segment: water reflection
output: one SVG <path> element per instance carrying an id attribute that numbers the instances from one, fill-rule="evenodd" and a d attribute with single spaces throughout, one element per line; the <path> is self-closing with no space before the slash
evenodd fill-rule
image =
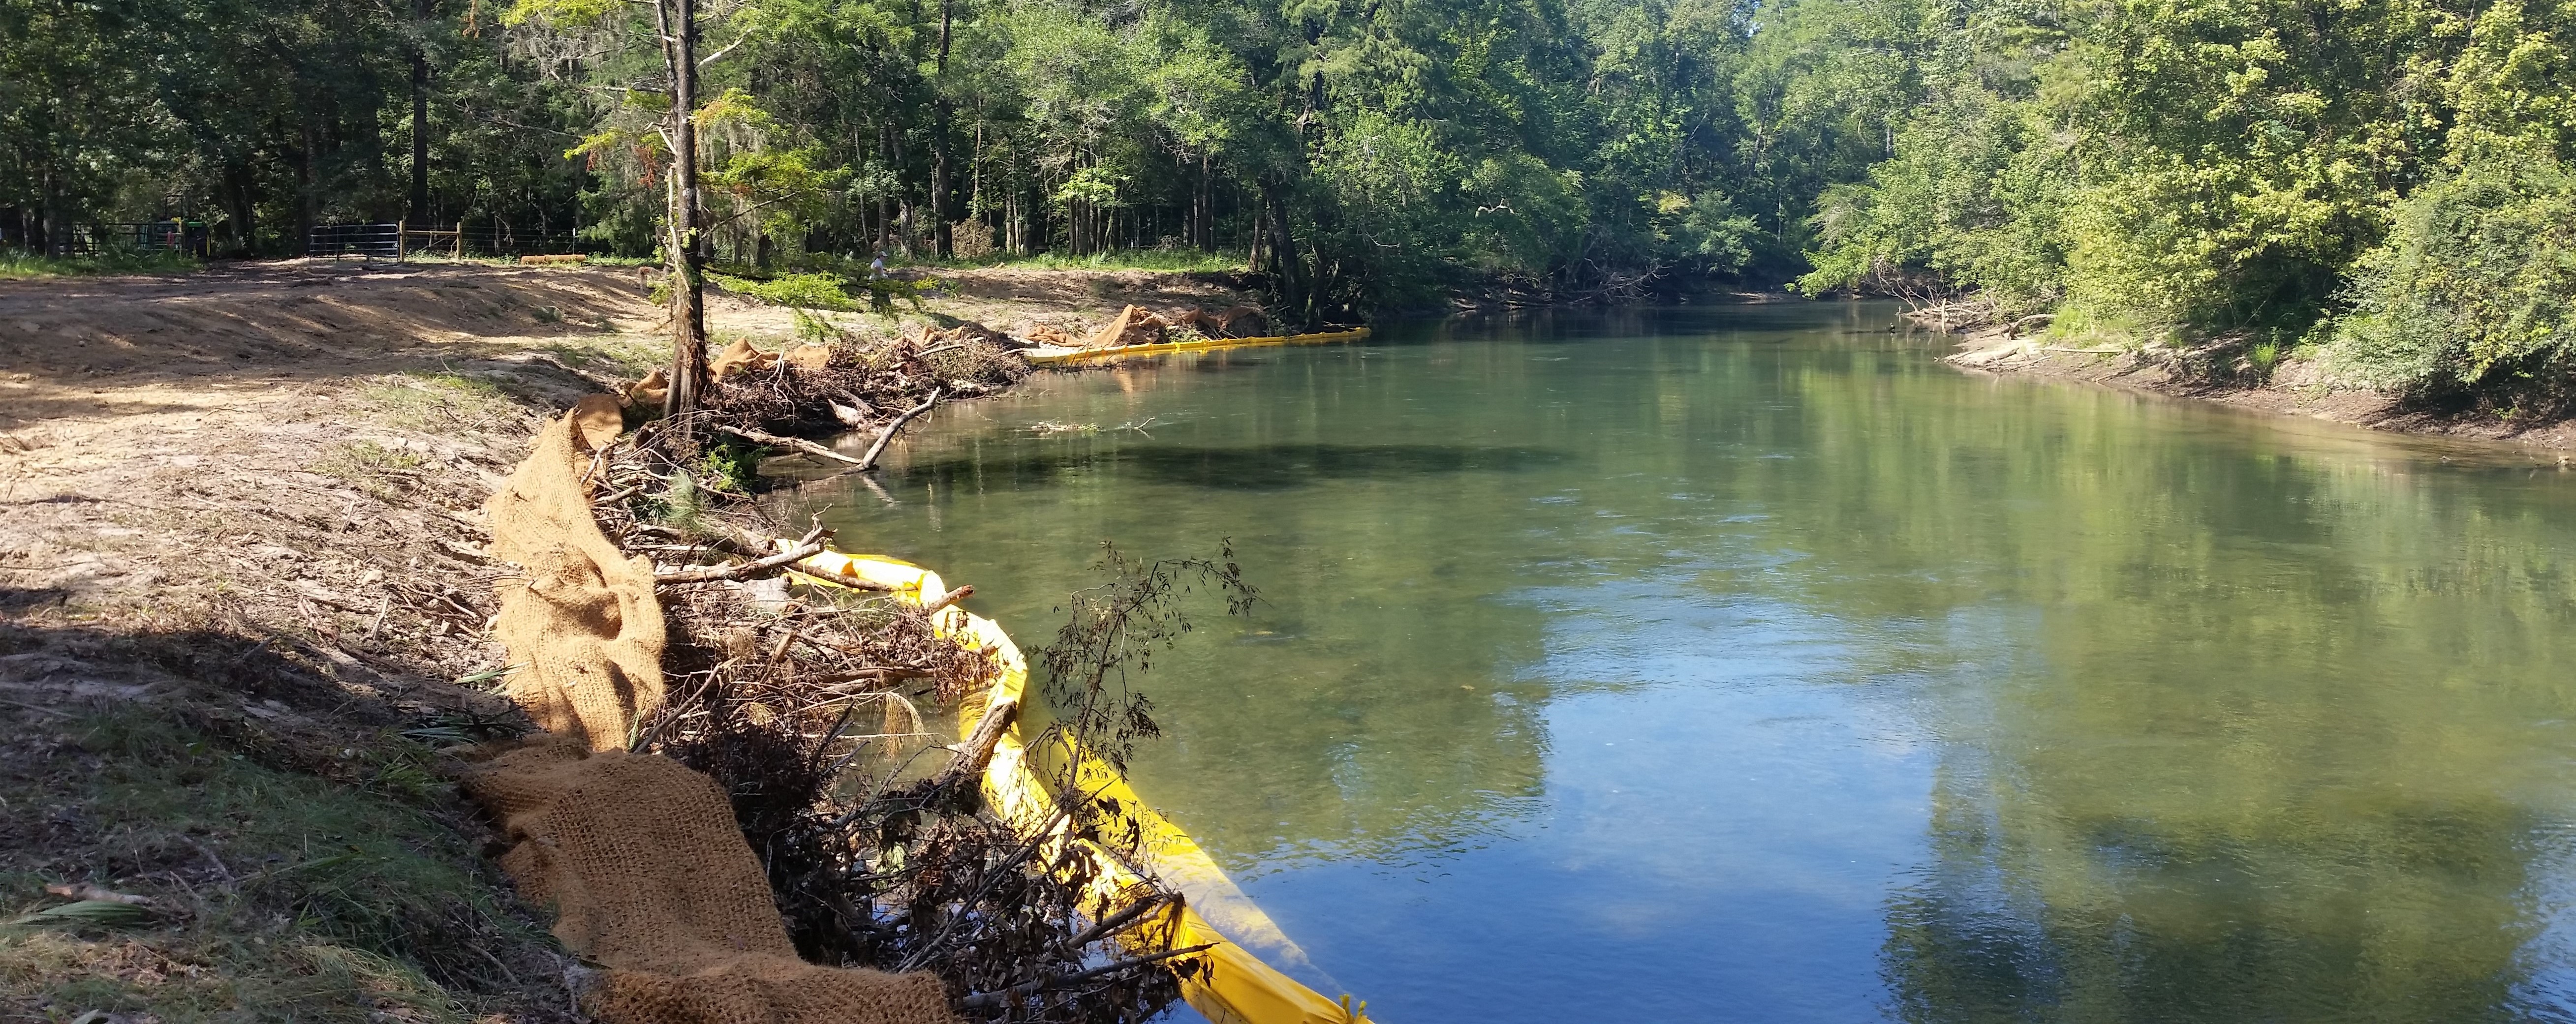
<path id="1" fill-rule="evenodd" d="M 1138 482 L 1235 490 L 1277 490 L 1340 479 L 1410 479 L 1437 474 L 1480 471 L 1515 472 L 1562 462 L 1562 453 L 1536 449 L 1441 445 L 1271 444 L 1221 447 L 1162 445 L 1139 448 L 1093 446 L 996 458 L 979 453 L 946 461 L 908 464 L 903 476 L 928 487 L 970 479 L 977 486 L 1043 486 L 1070 472 L 1123 474 Z"/>
<path id="2" fill-rule="evenodd" d="M 2070 387 L 1960 375 L 1870 307 L 1797 307 L 1430 324 L 1363 346 L 1230 353 L 1049 380 L 1043 394 L 965 407 L 898 456 L 887 505 L 860 491 L 826 496 L 845 539 L 937 564 L 1033 646 L 1103 537 L 1146 554 L 1204 553 L 1229 535 L 1270 602 L 1250 621 L 1209 623 L 1147 677 L 1169 736 L 1137 763 L 1138 788 L 1197 834 L 1322 965 L 1393 1020 L 1735 1019 L 2090 1020 L 2566 1019 L 2570 1012 L 2571 702 L 2576 585 L 2564 568 L 2576 487 L 2522 459 Z M 1148 422 L 1149 430 L 1037 437 L 1028 424 Z"/>

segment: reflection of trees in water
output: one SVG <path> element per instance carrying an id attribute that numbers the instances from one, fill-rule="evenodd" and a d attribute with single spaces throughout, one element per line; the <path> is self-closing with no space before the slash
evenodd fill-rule
<path id="1" fill-rule="evenodd" d="M 1146 681 L 1170 735 L 1139 764 L 1139 782 L 1238 869 L 1311 845 L 1384 858 L 1485 832 L 1532 806 L 1544 783 L 1544 700 L 1577 680 L 1530 680 L 1487 691 L 1545 656 L 1546 605 L 1487 597 L 1646 576 L 1698 561 L 1688 589 L 1791 603 L 1852 629 L 1850 679 L 1921 678 L 1942 747 L 1926 873 L 1888 905 L 1884 969 L 1909 1020 L 2475 1019 L 2500 1013 L 2533 927 L 2534 862 L 2569 790 L 2563 760 L 2576 645 L 2576 586 L 2553 553 L 2566 539 L 2563 487 L 2514 475 L 2425 472 L 2372 446 L 2124 395 L 2005 382 L 1964 386 L 1954 372 L 1867 338 L 1821 350 L 1757 329 L 1813 321 L 1814 310 L 1748 312 L 1741 343 L 1649 339 L 1601 361 L 1578 350 L 1464 345 L 1325 371 L 1301 358 L 1272 372 L 1132 371 L 1145 384 L 1185 382 L 1210 408 L 1250 414 L 1157 426 L 1151 443 L 1118 435 L 1046 441 L 953 434 L 911 452 L 913 473 L 955 504 L 948 525 L 1009 546 L 1023 579 L 1078 579 L 1091 537 L 1188 551 L 1233 532 L 1270 605 L 1224 643 L 1188 644 Z M 1117 424 L 1147 413 L 1135 396 L 1106 389 L 1045 411 Z M 1500 322 L 1443 328 L 1458 337 L 1523 329 Z M 1686 331 L 1648 316 L 1633 332 Z M 1043 497 L 997 498 L 1044 479 Z"/>
<path id="2" fill-rule="evenodd" d="M 1336 386 L 1330 401 L 1306 406 L 1259 394 L 1260 422 L 1188 421 L 1155 425 L 1152 439 L 1121 432 L 1063 439 L 951 434 L 908 453 L 901 485 L 942 495 L 948 543 L 975 547 L 955 534 L 988 534 L 1028 557 L 1012 571 L 1019 580 L 1079 579 L 1085 544 L 1026 545 L 1021 539 L 1118 536 L 1127 550 L 1188 549 L 1234 533 L 1248 579 L 1265 597 L 1247 621 L 1204 624 L 1209 635 L 1161 656 L 1138 687 L 1153 697 L 1166 738 L 1139 750 L 1135 782 L 1234 871 L 1277 865 L 1303 851 L 1390 860 L 1472 841 L 1524 813 L 1543 785 L 1545 684 L 1494 685 L 1535 655 L 1544 620 L 1540 611 L 1483 600 L 1514 585 L 1510 531 L 1479 524 L 1527 501 L 1529 475 L 1562 466 L 1563 454 L 1530 445 L 1427 443 L 1426 439 L 1343 429 L 1408 399 L 1401 381 L 1379 378 Z M 1131 418 L 1127 393 L 1102 391 L 1080 406 L 1048 405 L 1048 417 L 1116 422 Z M 1247 383 L 1240 377 L 1186 381 L 1200 392 Z M 1447 492 L 1426 505 L 1417 497 L 1427 482 Z M 1032 609 L 1019 622 L 1055 620 Z"/>
<path id="3" fill-rule="evenodd" d="M 2348 456 L 2320 460 L 2267 428 L 2173 408 L 2123 409 L 2124 396 L 1920 386 L 1901 375 L 1809 372 L 1792 385 L 1805 457 L 1743 482 L 1745 491 L 1802 510 L 1780 518 L 1780 543 L 1815 554 L 1794 580 L 1814 605 L 1857 617 L 1930 623 L 1963 667 L 1944 695 L 1946 751 L 1934 788 L 1930 871 L 1889 903 L 1885 971 L 1907 1020 L 2468 1020 L 2508 1016 L 2533 918 L 2535 835 L 2563 808 L 2562 719 L 2569 705 L 2571 583 L 2546 555 L 2565 533 L 2548 522 L 2553 496 L 2503 477 L 2424 479 Z M 2171 430 L 2140 431 L 2140 416 L 2179 420 Z"/>

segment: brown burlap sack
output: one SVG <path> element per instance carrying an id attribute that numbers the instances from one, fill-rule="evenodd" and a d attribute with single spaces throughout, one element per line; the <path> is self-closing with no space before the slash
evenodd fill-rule
<path id="1" fill-rule="evenodd" d="M 1165 318 L 1173 327 L 1186 327 L 1196 330 L 1204 336 L 1211 338 L 1224 337 L 1222 323 L 1214 316 L 1199 308 L 1187 308 Z"/>
<path id="2" fill-rule="evenodd" d="M 1009 336 L 982 323 L 974 321 L 963 321 L 953 327 L 927 332 L 923 339 L 924 344 L 930 346 L 971 342 L 978 342 L 1004 348 L 1013 347 L 1014 343 Z"/>
<path id="3" fill-rule="evenodd" d="M 624 424 L 620 396 L 593 393 L 578 400 L 569 414 L 582 450 L 592 452 L 602 451 L 624 432 Z"/>
<path id="4" fill-rule="evenodd" d="M 1108 324 L 1086 341 L 1083 347 L 1091 349 L 1163 342 L 1168 324 L 1163 318 L 1139 306 L 1128 305 Z"/>
<path id="5" fill-rule="evenodd" d="M 714 356 L 708 363 L 712 379 L 722 379 L 735 373 L 757 371 L 772 368 L 778 361 L 778 355 L 755 348 L 745 339 L 737 338 Z"/>
<path id="6" fill-rule="evenodd" d="M 827 345 L 813 344 L 798 347 L 787 351 L 782 358 L 787 364 L 801 369 L 816 370 L 826 369 L 831 365 L 832 349 Z"/>
<path id="7" fill-rule="evenodd" d="M 657 368 L 641 380 L 629 386 L 624 393 L 625 404 L 629 406 L 659 410 L 665 403 L 668 393 L 668 374 L 665 369 Z"/>
<path id="8" fill-rule="evenodd" d="M 953 1020 L 941 982 L 931 974 L 824 968 L 797 960 L 758 864 L 739 832 L 727 802 L 712 780 L 667 759 L 618 751 L 592 753 L 559 738 L 505 751 L 466 773 L 463 787 L 500 821 L 509 847 L 499 862 L 529 900 L 555 909 L 554 934 L 574 953 L 610 969 L 584 1000 L 584 1010 L 606 1024 L 824 1024 L 944 1024 Z"/>
<path id="9" fill-rule="evenodd" d="M 637 722 L 660 706 L 665 696 L 660 664 L 665 638 L 664 620 L 654 593 L 650 559 L 626 557 L 595 525 L 582 477 L 594 445 L 616 437 L 617 399 L 604 395 L 585 400 L 539 433 L 534 450 L 487 503 L 494 557 L 522 566 L 526 576 L 497 583 L 500 608 L 494 632 L 519 670 L 507 677 L 508 692 L 542 728 L 600 750 L 627 745 Z"/>
<path id="10" fill-rule="evenodd" d="M 1027 340 L 1035 344 L 1064 348 L 1080 347 L 1080 340 L 1060 329 L 1053 326 L 1041 324 L 1030 327 L 1025 334 Z"/>

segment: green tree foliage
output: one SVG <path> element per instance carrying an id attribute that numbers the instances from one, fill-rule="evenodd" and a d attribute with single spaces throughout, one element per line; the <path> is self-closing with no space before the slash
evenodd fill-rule
<path id="1" fill-rule="evenodd" d="M 2350 376 L 2409 389 L 2475 384 L 2502 367 L 2566 380 L 2566 336 L 2558 312 L 2568 296 L 2565 171 L 2576 122 L 2566 38 L 2576 27 L 2576 5 L 2512 2 L 2480 6 L 2433 0 L 2123 0 L 2113 5 L 1978 2 L 1947 11 L 1909 69 L 1921 82 L 1913 102 L 1892 115 L 1891 157 L 1821 192 L 1807 289 L 1914 287 L 1977 293 L 2003 315 L 2055 310 L 2139 336 L 2326 342 Z M 1906 81 L 1892 65 L 1871 73 L 1878 82 Z M 1841 19 L 1887 24 L 1854 12 Z"/>
<path id="2" fill-rule="evenodd" d="M 716 262 L 827 270 L 884 250 L 926 259 L 1051 252 L 1077 258 L 1153 248 L 1235 253 L 1302 320 L 1345 318 L 1501 282 L 1541 300 L 1780 280 L 1801 270 L 1815 192 L 1884 156 L 1888 117 L 1921 89 L 1910 63 L 1937 27 L 1902 1 L 1847 24 L 1818 0 L 1782 7 L 1770 42 L 1750 0 L 1441 0 L 1400 5 L 1317 0 L 708 0 L 701 88 L 702 244 Z M 662 248 L 673 162 L 651 5 L 565 0 L 530 5 L 438 0 L 426 6 L 185 0 L 0 0 L 9 76 L 0 86 L 0 120 L 12 133 L 0 203 L 32 241 L 50 224 L 185 215 L 215 221 L 232 252 L 293 253 L 309 223 L 403 217 L 409 185 L 413 59 L 426 68 L 427 219 L 505 222 L 551 233 L 577 226 L 593 246 L 641 256 Z"/>
<path id="3" fill-rule="evenodd" d="M 2356 310 L 2340 323 L 2333 354 L 2339 367 L 2366 381 L 2395 385 L 2473 386 L 2493 372 L 2564 379 L 2576 365 L 2576 216 L 2576 177 L 2556 161 L 2535 157 L 2521 163 L 2483 160 L 2419 190 L 2401 206 L 2388 244 L 2367 256 L 2358 267 L 2353 288 Z"/>
<path id="4" fill-rule="evenodd" d="M 0 235 L 29 247 L 61 245 L 75 225 L 185 217 L 212 223 L 216 249 L 238 255 L 300 252 L 305 228 L 320 222 L 400 219 L 410 170 L 410 60 L 419 51 L 434 66 L 430 153 L 436 218 L 570 228 L 579 179 L 560 157 L 561 107 L 503 47 L 475 0 L 444 0 L 423 19 L 410 6 L 327 0 L 206 3 L 202 0 L 0 0 L 0 162 Z"/>
<path id="5" fill-rule="evenodd" d="M 2568 46 L 2576 5 L 2545 0 L 1708 0 L 707 0 L 698 135 L 705 257 L 779 272 L 845 270 L 879 252 L 942 260 L 1038 254 L 1081 260 L 1152 249 L 1228 254 L 1264 280 L 1295 320 L 1336 320 L 1500 285 L 1537 300 L 1623 297 L 1712 285 L 1978 294 L 2003 316 L 2043 312 L 2140 336 L 2327 343 L 2354 375 L 2407 387 L 2555 372 L 2558 236 L 2548 227 L 2576 138 Z M 0 0 L 1 223 L 38 236 L 46 224 L 188 213 L 216 221 L 234 251 L 291 251 L 303 223 L 399 216 L 408 169 L 410 60 L 428 65 L 430 216 L 581 230 L 594 246 L 642 256 L 664 249 L 671 171 L 665 60 L 646 4 L 547 0 L 501 24 L 478 0 L 406 5 Z"/>

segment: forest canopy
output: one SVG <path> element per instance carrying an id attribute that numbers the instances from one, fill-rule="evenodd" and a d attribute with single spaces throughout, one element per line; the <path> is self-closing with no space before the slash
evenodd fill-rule
<path id="1" fill-rule="evenodd" d="M 1307 0 L 706 0 L 697 124 L 711 253 L 719 264 L 827 269 L 888 251 L 926 261 L 1022 254 L 1217 253 L 1265 276 L 1293 314 L 1313 321 L 1434 305 L 1450 291 L 1506 289 L 1538 301 L 1638 298 L 1710 287 L 1968 296 L 2000 319 L 2053 313 L 2058 330 L 2183 343 L 2218 336 L 2322 353 L 2348 377 L 2415 389 L 2567 375 L 2576 344 L 2567 295 L 2576 278 L 2569 39 L 2576 5 L 2510 0 Z M 77 221 L 201 217 L 227 253 L 294 253 L 312 224 L 396 219 L 578 234 L 594 252 L 653 253 L 671 153 L 653 122 L 667 88 L 649 4 L 611 0 L 412 0 L 0 0 L 0 217 L 25 242 Z"/>

